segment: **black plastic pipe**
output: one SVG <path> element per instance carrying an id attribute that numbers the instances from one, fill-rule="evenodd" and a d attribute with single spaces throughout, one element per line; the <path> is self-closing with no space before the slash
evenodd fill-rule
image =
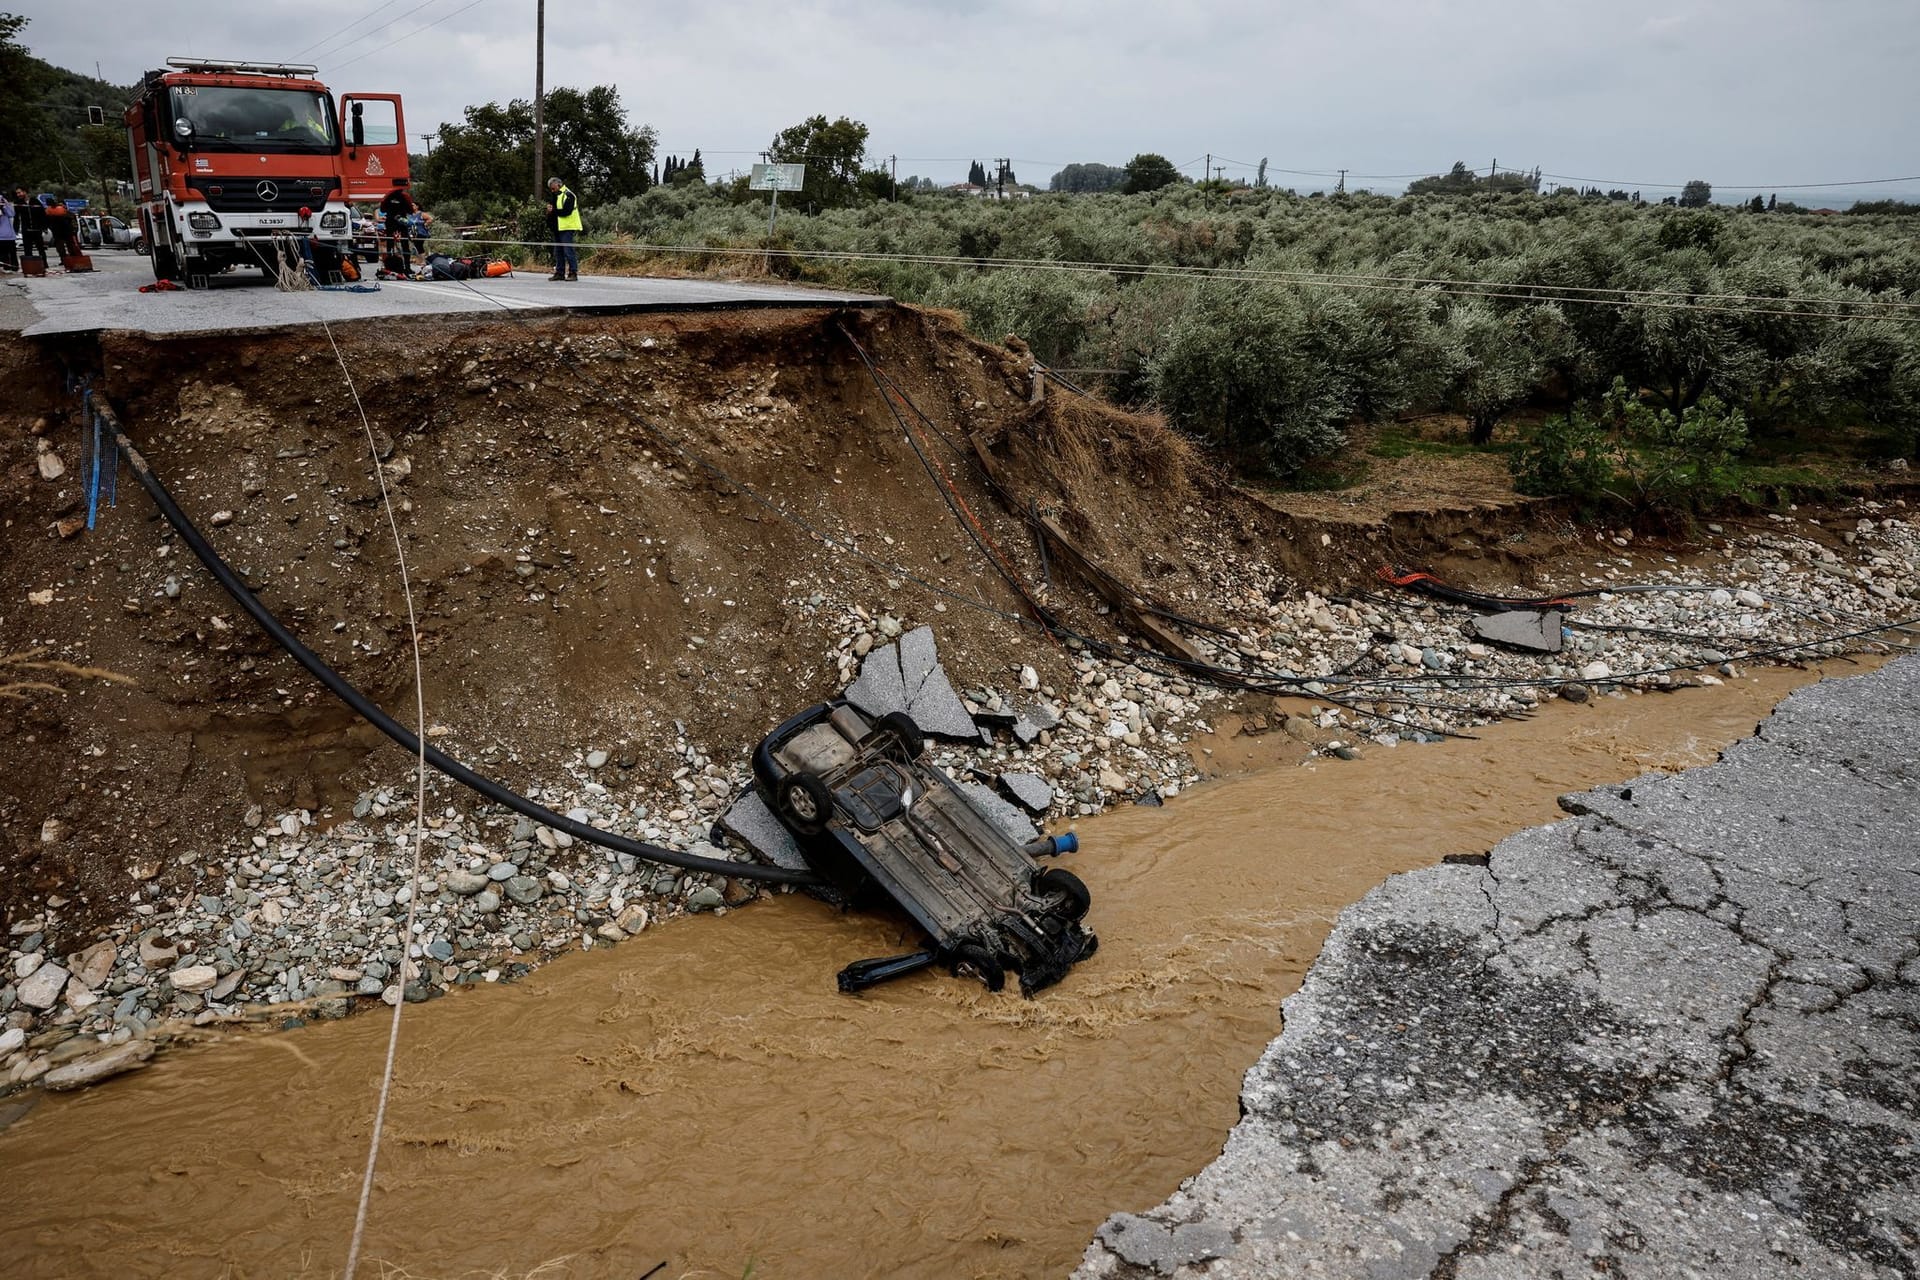
<path id="1" fill-rule="evenodd" d="M 776 867 L 712 859 L 640 841 L 575 820 L 539 804 L 474 771 L 430 745 L 423 748 L 418 737 L 372 702 L 290 633 L 252 593 L 182 511 L 107 406 L 97 397 L 97 406 L 138 479 L 173 528 L 225 590 L 270 637 L 331 692 L 382 733 L 439 772 L 496 803 L 579 840 L 645 860 L 697 872 L 779 884 L 814 885 L 821 883 L 814 874 Z"/>

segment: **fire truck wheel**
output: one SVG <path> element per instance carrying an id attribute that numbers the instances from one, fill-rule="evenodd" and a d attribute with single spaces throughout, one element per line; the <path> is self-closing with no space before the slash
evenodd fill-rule
<path id="1" fill-rule="evenodd" d="M 173 280 L 179 277 L 179 269 L 175 252 L 167 245 L 155 245 L 152 250 L 151 259 L 153 270 L 156 280 Z"/>

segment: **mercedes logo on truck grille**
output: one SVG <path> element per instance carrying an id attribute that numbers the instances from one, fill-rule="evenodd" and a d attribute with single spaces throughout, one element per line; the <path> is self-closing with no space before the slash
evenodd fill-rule
<path id="1" fill-rule="evenodd" d="M 279 189 L 274 182 L 263 180 L 257 184 L 255 191 L 257 196 L 261 201 L 271 203 L 279 197 Z"/>

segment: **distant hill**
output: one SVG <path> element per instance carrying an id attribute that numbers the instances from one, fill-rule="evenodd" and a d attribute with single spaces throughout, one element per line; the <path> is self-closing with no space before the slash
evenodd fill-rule
<path id="1" fill-rule="evenodd" d="M 99 199 L 103 181 L 131 180 L 126 133 L 120 114 L 137 93 L 136 86 L 118 85 L 55 66 L 33 55 L 20 40 L 29 19 L 0 13 L 0 183 Z M 90 126 L 88 107 L 100 108 L 102 124 Z"/>

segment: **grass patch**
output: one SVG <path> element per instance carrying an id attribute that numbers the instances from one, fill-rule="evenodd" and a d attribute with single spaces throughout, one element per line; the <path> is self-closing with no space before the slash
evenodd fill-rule
<path id="1" fill-rule="evenodd" d="M 1464 457 L 1479 454 L 1507 454 L 1517 447 L 1517 441 L 1499 441 L 1485 445 L 1475 445 L 1459 440 L 1434 439 L 1410 433 L 1402 429 L 1389 427 L 1381 430 L 1367 448 L 1368 455 L 1384 459 L 1403 459 L 1414 455 L 1444 457 Z"/>

